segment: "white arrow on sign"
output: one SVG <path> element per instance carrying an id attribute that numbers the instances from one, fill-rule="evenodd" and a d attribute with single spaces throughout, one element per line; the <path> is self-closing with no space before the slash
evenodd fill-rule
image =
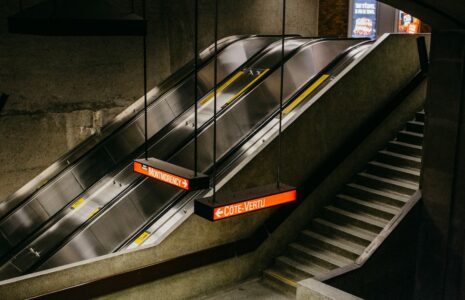
<path id="1" fill-rule="evenodd" d="M 219 218 L 223 215 L 223 211 L 221 207 L 220 209 L 218 209 L 215 213 L 216 217 Z"/>
<path id="2" fill-rule="evenodd" d="M 184 188 L 187 188 L 188 185 L 187 180 L 182 180 L 182 183 L 181 183 Z"/>

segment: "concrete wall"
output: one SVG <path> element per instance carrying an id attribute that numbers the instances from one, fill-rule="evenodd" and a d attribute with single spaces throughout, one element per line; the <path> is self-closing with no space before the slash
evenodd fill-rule
<path id="1" fill-rule="evenodd" d="M 309 278 L 298 283 L 296 298 L 298 300 L 337 300 L 341 299 L 348 300 L 362 300 L 362 299 L 335 288 L 313 279 Z"/>
<path id="2" fill-rule="evenodd" d="M 329 36 L 346 37 L 348 32 L 349 8 L 349 0 L 320 0 L 319 19 L 319 35 L 324 36 Z"/>
<path id="3" fill-rule="evenodd" d="M 419 68 L 416 53 L 416 44 L 413 36 L 392 36 L 351 71 L 350 75 L 332 83 L 334 87 L 309 109 L 284 132 L 283 138 L 286 166 L 283 171 L 283 180 L 291 184 L 300 185 L 336 149 L 356 130 L 358 125 L 371 114 L 385 104 L 390 98 Z M 193 215 L 159 246 L 104 257 L 60 268 L 54 272 L 46 272 L 4 282 L 0 287 L 0 297 L 23 298 L 53 290 L 122 272 L 235 240 L 247 236 L 272 213 L 273 209 L 222 221 L 214 224 Z M 331 198 L 348 178 L 391 137 L 412 113 L 418 108 L 418 104 L 406 108 L 409 114 L 399 114 L 396 122 L 385 134 L 375 134 L 375 142 L 368 143 L 368 148 L 354 154 L 356 159 L 338 173 L 311 195 L 305 202 L 303 208 L 296 211 L 291 218 L 262 245 L 259 250 L 253 253 L 120 292 L 111 296 L 124 298 L 163 295 L 168 298 L 181 298 L 200 294 L 210 289 L 223 287 L 257 273 L 270 262 L 271 258 L 277 255 L 308 221 L 318 208 Z M 256 184 L 266 184 L 274 181 L 277 144 L 275 140 L 229 182 L 224 189 L 240 190 L 251 185 L 249 178 L 257 178 Z M 371 78 L 371 85 L 368 85 L 364 78 Z M 315 123 L 308 120 L 320 120 Z"/>
<path id="4" fill-rule="evenodd" d="M 12 35 L 7 33 L 7 16 L 18 11 L 18 1 L 0 0 L 0 92 L 11 95 L 0 115 L 0 200 L 16 190 L 67 151 L 99 129 L 127 106 L 142 96 L 142 40 L 136 37 L 47 37 Z M 149 87 L 154 86 L 192 58 L 193 36 L 193 1 L 187 0 L 167 1 L 148 1 L 149 34 L 148 45 Z M 280 0 L 220 0 L 219 33 L 220 37 L 236 34 L 276 34 L 280 32 Z M 288 3 L 288 31 L 304 35 L 317 35 L 318 0 L 299 0 Z M 202 48 L 213 42 L 213 0 L 200 0 L 200 44 Z M 124 9 L 130 10 L 130 0 L 112 0 Z M 26 8 L 40 0 L 22 0 Z"/>

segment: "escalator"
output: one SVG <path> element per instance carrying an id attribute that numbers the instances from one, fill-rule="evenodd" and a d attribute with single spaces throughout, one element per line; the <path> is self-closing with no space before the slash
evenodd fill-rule
<path id="1" fill-rule="evenodd" d="M 186 209 L 195 197 L 205 195 L 207 191 L 189 193 L 181 192 L 173 187 L 138 176 L 132 172 L 131 163 L 133 159 L 142 156 L 142 129 L 137 121 L 142 120 L 141 115 L 116 131 L 123 140 L 119 144 L 112 134 L 90 150 L 84 157 L 89 159 L 76 160 L 74 168 L 64 168 L 54 180 L 56 185 L 67 171 L 76 178 L 83 178 L 79 181 L 82 191 L 65 203 L 55 203 L 53 197 L 47 199 L 55 205 L 54 215 L 41 219 L 33 219 L 19 212 L 40 197 L 33 198 L 48 188 L 40 189 L 29 199 L 16 205 L 12 212 L 4 213 L 0 227 L 3 236 L 9 238 L 7 246 L 2 248 L 0 278 L 7 278 L 66 264 L 113 252 L 156 242 L 153 238 L 162 235 L 153 233 L 161 228 L 160 223 L 175 219 L 177 213 Z M 281 43 L 273 37 L 248 37 L 236 41 L 225 47 L 219 56 L 224 55 L 224 69 L 221 83 L 218 89 L 218 139 L 219 177 L 226 176 L 229 170 L 245 152 L 249 144 L 266 136 L 277 123 L 279 100 Z M 316 39 L 289 37 L 286 41 L 285 66 L 284 115 L 292 115 L 293 109 L 304 103 L 308 95 L 317 91 L 339 73 L 371 44 L 365 41 L 348 39 Z M 188 168 L 193 168 L 193 124 L 192 97 L 185 97 L 185 108 L 179 114 L 168 120 L 152 118 L 163 123 L 149 122 L 149 155 Z M 212 92 L 208 93 L 209 81 L 207 77 L 210 64 L 206 64 L 202 70 L 205 77 L 200 76 L 203 87 L 199 104 L 199 171 L 209 174 L 212 166 L 213 114 Z M 25 224 L 21 230 L 13 231 L 16 241 L 4 232 L 5 221 L 13 217 L 21 218 Z M 246 53 L 238 56 L 243 60 L 228 61 L 227 49 L 241 42 Z M 149 115 L 165 116 L 162 105 L 150 107 Z M 87 172 L 77 176 L 77 166 L 88 165 Z M 108 156 L 109 167 L 103 167 L 102 153 Z M 88 179 L 85 174 L 95 175 L 99 179 Z M 165 99 L 177 92 L 163 93 Z M 73 192 L 65 186 L 61 186 L 62 191 Z M 158 99 L 152 103 L 158 104 L 162 100 Z M 126 128 L 137 128 L 136 132 Z"/>
<path id="2" fill-rule="evenodd" d="M 94 187 L 97 182 L 108 178 L 110 174 L 137 156 L 144 142 L 143 133 L 143 98 L 124 111 L 98 135 L 94 135 L 69 152 L 27 184 L 0 204 L 0 261 L 4 262 L 14 256 L 31 237 L 52 228 L 56 221 L 71 213 L 75 213 L 77 208 L 86 202 L 86 192 Z M 183 117 L 193 105 L 194 80 L 192 62 L 148 93 L 148 123 L 148 137 L 160 138 L 169 127 L 181 123 Z M 272 36 L 232 36 L 219 41 L 218 68 L 218 80 L 224 86 L 230 82 L 232 74 L 240 70 L 246 62 L 259 56 L 269 44 L 279 38 Z M 200 54 L 200 60 L 198 92 L 200 98 L 209 93 L 213 86 L 213 45 Z M 123 191 L 125 187 L 121 182 L 115 183 L 116 193 Z M 30 249 L 32 255 L 38 254 Z"/>

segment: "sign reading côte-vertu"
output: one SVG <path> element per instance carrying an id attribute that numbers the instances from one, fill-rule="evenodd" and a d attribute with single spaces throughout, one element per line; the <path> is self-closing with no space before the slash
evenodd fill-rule
<path id="1" fill-rule="evenodd" d="M 215 200 L 212 197 L 196 200 L 195 205 L 195 213 L 211 221 L 216 221 L 244 214 L 264 209 L 271 207 L 289 203 L 297 200 L 297 189 L 281 184 L 278 188 L 275 184 L 269 186 L 261 187 L 245 191 L 239 194 L 235 194 L 223 196 L 217 196 Z"/>

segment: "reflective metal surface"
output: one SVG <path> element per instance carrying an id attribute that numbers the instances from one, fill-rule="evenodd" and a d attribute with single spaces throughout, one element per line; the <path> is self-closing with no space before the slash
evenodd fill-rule
<path id="1" fill-rule="evenodd" d="M 80 239 L 76 239 L 75 234 L 84 235 L 88 232 L 93 236 L 98 233 L 108 231 L 116 218 L 119 223 L 126 225 L 114 227 L 117 233 L 107 232 L 100 243 L 103 247 L 94 247 L 94 252 L 100 255 L 110 252 L 109 247 L 113 250 L 123 242 L 152 216 L 168 203 L 172 195 L 177 193 L 177 189 L 173 187 L 155 183 L 150 180 L 143 180 L 139 183 L 141 179 L 137 174 L 132 173 L 132 165 L 130 161 L 122 172 L 127 174 L 128 182 L 134 182 L 128 185 L 120 183 L 120 175 L 107 177 L 116 180 L 116 185 L 104 184 L 102 180 L 82 196 L 88 200 L 75 211 L 83 211 L 83 213 L 70 213 L 59 221 L 50 229 L 25 247 L 16 257 L 20 256 L 31 248 L 35 251 L 41 253 L 41 256 L 27 256 L 28 265 L 22 264 L 21 270 L 26 271 L 30 268 L 35 268 L 36 264 L 41 263 L 44 255 L 48 254 L 66 240 L 70 241 L 68 247 L 79 246 Z M 156 140 L 149 149 L 150 156 L 165 159 L 169 158 L 172 153 L 179 148 L 180 141 L 188 140 L 192 137 L 193 131 L 192 125 L 193 119 L 193 110 L 188 110 L 173 129 L 170 133 Z M 227 86 L 218 96 L 218 105 L 220 110 L 241 90 L 263 74 L 262 72 L 251 72 L 245 71 L 232 83 Z M 208 95 L 202 100 L 199 112 L 199 126 L 202 127 L 213 116 L 213 99 Z M 119 189 L 129 188 L 124 193 L 113 199 L 109 197 L 95 197 L 100 195 L 94 191 L 98 186 L 102 190 L 104 195 L 118 195 Z M 268 53 L 274 57 L 274 65 L 279 65 L 280 52 L 275 50 L 280 44 L 276 43 Z M 289 41 L 289 52 L 308 40 L 304 39 L 299 42 Z M 93 210 L 103 208 L 92 220 L 91 224 L 86 227 L 86 223 Z M 65 247 L 53 256 L 62 258 L 61 253 L 67 252 Z M 259 59 L 257 65 L 270 60 L 267 54 L 267 59 Z M 79 231 L 80 223 L 85 227 L 85 231 Z M 42 268 L 50 266 L 52 262 L 48 262 Z M 139 213 L 128 213 L 132 209 Z M 63 257 L 70 257 L 67 253 Z M 97 238 L 101 237 L 97 234 Z"/>
<path id="2" fill-rule="evenodd" d="M 63 216 L 46 230 L 21 245 L 21 250 L 4 263 L 0 270 L 0 278 L 6 278 L 36 270 L 41 270 L 105 254 L 129 247 L 136 247 L 146 242 L 156 242 L 157 238 L 165 236 L 169 230 L 169 223 L 178 222 L 189 212 L 192 195 L 182 198 L 185 194 L 173 187 L 141 177 L 133 173 L 129 161 L 125 161 L 119 151 L 126 151 L 126 157 L 136 149 L 125 149 L 133 144 L 123 141 L 114 144 L 121 148 L 105 147 L 100 153 L 121 166 L 109 173 L 79 196 L 83 199 L 77 207 L 70 206 L 60 212 Z M 265 55 L 259 58 L 251 64 L 218 94 L 218 140 L 217 149 L 219 159 L 224 159 L 224 169 L 235 155 L 243 154 L 250 142 L 244 143 L 250 138 L 253 142 L 257 135 L 250 136 L 264 123 L 269 130 L 276 124 L 276 120 L 271 118 L 276 112 L 279 102 L 280 68 L 281 49 L 279 42 L 270 46 Z M 328 64 L 337 56 L 349 47 L 360 42 L 356 40 L 326 40 L 290 39 L 285 42 L 288 59 L 285 65 L 285 101 L 291 99 Z M 164 129 L 165 134 L 150 141 L 150 155 L 189 168 L 193 165 L 193 113 L 191 109 L 181 113 L 181 117 Z M 213 101 L 208 93 L 201 101 L 199 112 L 199 124 L 202 128 L 199 137 L 199 163 L 200 171 L 208 173 L 212 165 L 212 129 Z M 127 138 L 138 139 L 141 133 L 140 121 L 136 119 L 133 123 L 140 131 L 126 132 Z M 72 173 L 84 185 L 87 177 L 86 171 Z M 136 239 L 142 231 L 147 231 L 149 238 L 137 243 Z M 164 232 L 156 231 L 163 227 Z M 156 133 L 157 125 L 152 128 Z"/>
<path id="3" fill-rule="evenodd" d="M 92 195 L 93 201 L 99 203 L 99 195 L 104 194 L 106 200 L 109 195 L 113 195 L 112 199 L 125 188 L 118 177 L 101 177 L 109 172 L 118 173 L 118 165 L 134 158 L 134 151 L 143 145 L 144 140 L 143 135 L 143 113 L 139 114 L 117 130 L 69 168 L 65 169 L 58 177 L 35 193 L 32 197 L 4 216 L 0 222 L 0 255 L 7 258 L 12 256 L 11 252 L 19 250 L 19 242 L 25 243 L 32 238 L 26 239 L 31 234 L 38 234 L 53 225 L 53 222 L 77 209 L 69 208 L 82 198 L 88 203 L 87 195 Z M 156 137 L 159 132 L 192 106 L 193 82 L 193 75 L 190 75 L 172 89 L 164 94 L 156 100 L 152 99 L 152 103 L 148 110 L 149 118 L 149 124 L 148 131 L 149 137 Z M 241 67 L 244 63 L 257 54 L 271 42 L 277 38 L 274 37 L 252 37 L 239 40 L 225 47 L 218 57 L 219 79 L 223 80 L 233 71 Z M 199 89 L 203 95 L 212 88 L 211 79 L 207 76 L 208 72 L 212 72 L 212 61 L 200 69 L 200 77 L 208 80 L 199 80 Z M 106 187 L 109 181 L 114 182 L 112 189 L 99 194 L 95 190 L 101 190 L 102 184 L 93 185 L 101 179 Z M 6 203 L 3 208 L 7 206 L 12 203 Z"/>

